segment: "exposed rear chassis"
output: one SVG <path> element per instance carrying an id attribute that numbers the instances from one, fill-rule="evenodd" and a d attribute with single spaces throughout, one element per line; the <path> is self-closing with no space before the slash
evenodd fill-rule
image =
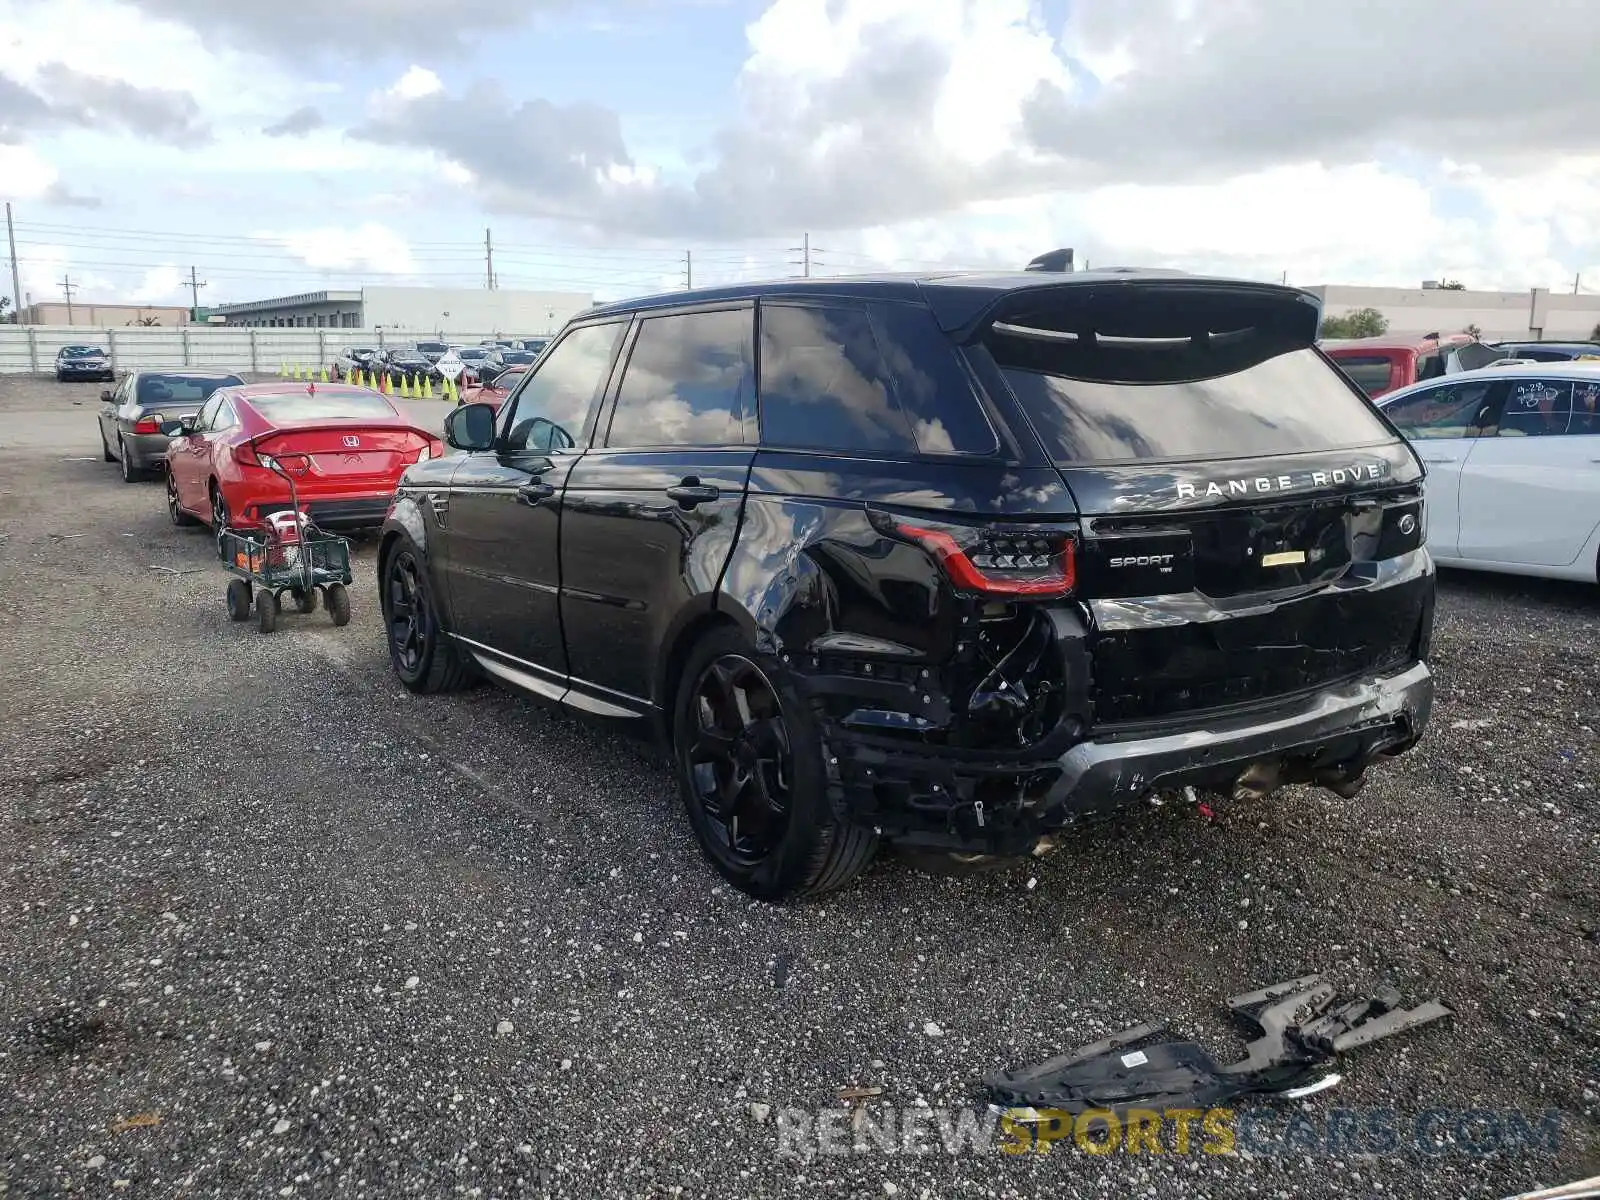
<path id="1" fill-rule="evenodd" d="M 1196 716 L 1196 726 L 1180 731 L 1090 737 L 1069 746 L 1040 743 L 1038 758 L 1021 762 L 861 736 L 830 723 L 829 755 L 835 805 L 844 819 L 871 825 L 902 845 L 1000 855 L 1027 854 L 1047 835 L 1092 815 L 1106 815 L 1161 794 L 1191 788 L 1260 795 L 1286 783 L 1318 783 L 1352 795 L 1372 759 L 1405 750 L 1420 737 L 1430 715 L 1434 682 L 1425 662 L 1407 667 L 1326 686 L 1312 694 L 1231 718 Z"/>

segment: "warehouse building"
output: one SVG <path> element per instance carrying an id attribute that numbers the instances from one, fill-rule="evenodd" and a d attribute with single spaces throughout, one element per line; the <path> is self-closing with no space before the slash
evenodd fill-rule
<path id="1" fill-rule="evenodd" d="M 1443 288 L 1436 282 L 1426 282 L 1418 289 L 1332 285 L 1307 288 L 1323 301 L 1326 316 L 1342 315 L 1364 308 L 1376 308 L 1388 320 L 1390 336 L 1420 335 L 1431 332 L 1454 333 L 1476 328 L 1485 340 L 1558 339 L 1590 340 L 1600 328 L 1600 295 L 1557 292 L 1545 288 L 1508 292 Z"/>
<path id="2" fill-rule="evenodd" d="M 17 324 L 68 327 L 105 328 L 149 325 L 171 328 L 191 324 L 191 310 L 186 307 L 88 303 L 36 302 L 24 306 L 17 314 Z"/>
<path id="3" fill-rule="evenodd" d="M 539 335 L 559 329 L 573 314 L 593 306 L 593 293 L 476 288 L 470 289 L 377 286 L 351 290 L 325 290 L 264 300 L 218 305 L 208 310 L 213 319 L 223 317 L 228 325 L 258 328 L 300 328 L 389 329 L 443 334 L 492 331 L 509 335 Z"/>

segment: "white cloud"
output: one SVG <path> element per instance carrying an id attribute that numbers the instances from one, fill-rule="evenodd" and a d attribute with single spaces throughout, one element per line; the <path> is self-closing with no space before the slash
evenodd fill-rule
<path id="1" fill-rule="evenodd" d="M 44 196 L 60 178 L 60 172 L 30 145 L 11 145 L 0 143 L 0 199 L 15 201 L 35 199 Z"/>
<path id="2" fill-rule="evenodd" d="M 142 282 L 128 293 L 128 301 L 133 304 L 150 305 L 176 302 L 180 297 L 186 301 L 192 297 L 184 290 L 187 286 L 187 274 L 172 265 L 162 265 L 146 271 Z"/>
<path id="3" fill-rule="evenodd" d="M 443 91 L 443 83 L 439 76 L 432 70 L 413 64 L 407 70 L 387 91 L 388 96 L 402 100 L 414 100 Z"/>
<path id="4" fill-rule="evenodd" d="M 398 275 L 414 275 L 416 268 L 408 242 L 399 234 L 384 226 L 369 222 L 354 228 L 327 227 L 287 232 L 257 232 L 250 235 L 253 239 L 278 245 L 290 256 L 316 271 L 342 271 L 363 270 Z"/>

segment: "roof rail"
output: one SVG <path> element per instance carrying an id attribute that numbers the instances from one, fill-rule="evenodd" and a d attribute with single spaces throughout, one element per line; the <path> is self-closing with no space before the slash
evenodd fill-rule
<path id="1" fill-rule="evenodd" d="M 1074 252 L 1072 248 L 1062 248 L 1039 255 L 1029 262 L 1025 270 L 1032 272 L 1074 272 Z"/>

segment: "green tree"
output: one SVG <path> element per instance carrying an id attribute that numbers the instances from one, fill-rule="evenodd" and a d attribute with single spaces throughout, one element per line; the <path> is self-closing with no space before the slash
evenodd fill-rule
<path id="1" fill-rule="evenodd" d="M 1320 336 L 1324 338 L 1355 338 L 1383 335 L 1389 327 L 1388 319 L 1377 308 L 1365 307 L 1337 316 L 1323 316 Z"/>
<path id="2" fill-rule="evenodd" d="M 1439 285 L 1439 289 L 1443 290 L 1462 291 L 1466 290 L 1465 285 L 1461 282 L 1457 280 L 1444 280 Z"/>
<path id="3" fill-rule="evenodd" d="M 1600 323 L 1597 323 L 1593 330 L 1591 331 L 1590 340 L 1600 342 Z"/>
<path id="4" fill-rule="evenodd" d="M 5 296 L 0 296 L 0 323 L 5 323 L 14 322 L 16 314 L 6 315 L 6 311 L 11 302 L 9 297 Z"/>

